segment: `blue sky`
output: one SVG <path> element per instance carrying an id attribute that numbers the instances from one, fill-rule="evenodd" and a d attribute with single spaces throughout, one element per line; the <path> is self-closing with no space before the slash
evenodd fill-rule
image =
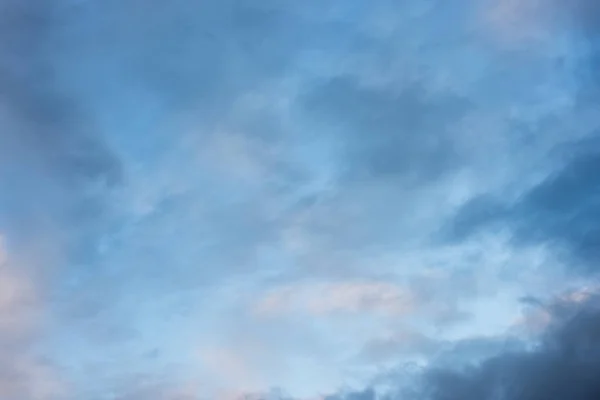
<path id="1" fill-rule="evenodd" d="M 598 358 L 600 230 L 600 89 L 599 65 L 600 9 L 592 0 L 398 0 L 168 0 L 0 0 L 0 398 L 19 400 L 254 400 L 557 399 L 568 393 L 575 400 L 597 399 Z"/>

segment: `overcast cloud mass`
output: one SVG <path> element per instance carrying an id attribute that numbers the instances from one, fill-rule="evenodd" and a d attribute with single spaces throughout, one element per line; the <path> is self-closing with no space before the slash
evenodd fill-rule
<path id="1" fill-rule="evenodd" d="M 0 0 L 0 399 L 19 400 L 590 400 L 600 398 L 600 5 L 591 0 Z"/>

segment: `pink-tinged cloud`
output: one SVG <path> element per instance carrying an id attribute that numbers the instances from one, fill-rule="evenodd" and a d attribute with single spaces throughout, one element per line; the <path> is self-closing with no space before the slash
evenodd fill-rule
<path id="1" fill-rule="evenodd" d="M 401 286 L 383 282 L 341 282 L 339 283 L 325 283 L 290 285 L 270 290 L 256 304 L 254 310 L 256 314 L 263 316 L 274 316 L 297 312 L 304 313 L 315 316 L 323 316 L 341 313 L 351 314 L 366 313 L 372 313 L 384 315 L 404 315 L 412 312 L 415 307 L 415 297 L 411 291 Z"/>
<path id="2" fill-rule="evenodd" d="M 34 355 L 30 349 L 32 344 L 39 333 L 43 306 L 36 283 L 36 277 L 32 275 L 31 271 L 13 260 L 5 247 L 2 236 L 0 236 L 0 346 L 2 353 L 0 360 L 0 398 L 4 399 L 27 400 L 51 400 L 64 398 L 65 388 L 52 367 Z"/>
<path id="3" fill-rule="evenodd" d="M 202 349 L 200 354 L 206 374 L 210 381 L 205 381 L 205 388 L 215 392 L 224 397 L 232 397 L 235 393 L 247 390 L 252 390 L 262 386 L 263 383 L 253 364 L 251 355 L 247 354 L 239 349 L 235 348 L 222 347 L 211 347 Z"/>
<path id="4" fill-rule="evenodd" d="M 600 285 L 596 284 L 590 284 L 563 291 L 563 292 L 548 300 L 529 299 L 529 306 L 524 310 L 523 315 L 516 320 L 513 327 L 515 330 L 532 334 L 538 334 L 546 330 L 554 324 L 564 319 L 572 310 L 591 302 L 600 295 Z"/>
<path id="5" fill-rule="evenodd" d="M 548 32 L 556 18 L 556 0 L 486 0 L 480 3 L 479 23 L 486 32 L 490 33 L 493 39 L 497 44 L 511 48 L 516 48 L 537 43 L 549 37 Z"/>

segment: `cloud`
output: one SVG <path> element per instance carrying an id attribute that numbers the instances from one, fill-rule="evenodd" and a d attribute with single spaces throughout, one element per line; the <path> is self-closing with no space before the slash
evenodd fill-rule
<path id="1" fill-rule="evenodd" d="M 554 15 L 545 3 L 504 3 L 491 18 L 498 30 L 536 41 L 531 52 L 508 60 L 505 48 L 491 46 L 471 31 L 472 3 L 441 2 L 335 1 L 320 2 L 152 0 L 57 1 L 53 2 L 0 0 L 0 227 L 34 272 L 43 271 L 43 280 L 10 268 L 0 298 L 11 311 L 31 308 L 54 322 L 39 345 L 53 348 L 52 356 L 89 396 L 114 389 L 115 395 L 170 397 L 175 375 L 197 374 L 186 355 L 197 346 L 197 336 L 222 338 L 212 359 L 216 374 L 225 382 L 236 369 L 242 383 L 248 370 L 310 391 L 330 378 L 322 370 L 332 369 L 363 349 L 376 358 L 383 353 L 430 352 L 438 345 L 430 330 L 460 337 L 502 329 L 515 313 L 511 296 L 558 279 L 555 267 L 542 258 L 554 254 L 543 245 L 558 242 L 591 260 L 595 242 L 581 240 L 596 211 L 580 182 L 566 183 L 573 174 L 593 179 L 579 167 L 564 167 L 539 184 L 540 173 L 547 174 L 546 154 L 557 142 L 570 140 L 596 123 L 574 99 L 571 84 L 578 86 L 581 57 L 561 40 L 545 40 Z M 257 303 L 248 303 L 262 318 L 252 319 L 235 308 L 248 299 L 234 291 L 219 296 L 219 287 L 242 281 L 256 289 Z M 458 243 L 433 243 L 430 236 L 462 202 L 474 197 L 450 228 Z M 230 351 L 228 345 L 251 333 L 267 355 Z M 391 322 L 413 318 L 429 328 L 404 334 Z M 592 11 L 575 13 L 587 39 L 593 37 Z M 355 338 L 347 327 L 359 327 L 364 316 L 379 320 Z M 12 312 L 3 319 L 10 327 L 29 326 Z M 481 227 L 488 241 L 472 236 L 472 227 Z M 39 291 L 50 296 L 47 307 L 39 305 Z M 132 369 L 148 378 L 128 381 Z M 530 322 L 542 330 L 550 321 Z M 306 343 L 318 337 L 318 351 Z M 586 210 L 576 208 L 587 195 Z M 516 239 L 506 245 L 507 230 Z M 580 161 L 594 169 L 596 161 Z"/>
<path id="2" fill-rule="evenodd" d="M 322 316 L 340 313 L 368 313 L 396 315 L 402 315 L 412 312 L 414 307 L 412 294 L 401 286 L 379 282 L 340 282 L 340 283 L 306 285 L 293 285 L 272 290 L 256 303 L 255 312 L 266 316 L 291 313 L 295 311 L 304 312 L 314 316 Z"/>
<path id="3" fill-rule="evenodd" d="M 368 388 L 364 390 L 359 392 L 355 392 L 343 393 L 324 397 L 324 400 L 376 400 L 377 398 L 376 391 L 372 389 Z"/>
<path id="4" fill-rule="evenodd" d="M 32 346 L 43 332 L 43 322 L 42 313 L 44 306 L 41 292 L 34 271 L 29 270 L 26 265 L 19 265 L 8 252 L 4 239 L 0 235 L 0 350 L 2 354 L 0 361 L 0 396 L 17 400 L 56 400 L 64 397 L 66 388 L 56 367 L 50 362 L 32 350 Z"/>
<path id="5" fill-rule="evenodd" d="M 226 393 L 238 390 L 255 390 L 263 385 L 260 375 L 253 368 L 251 360 L 257 360 L 256 355 L 252 356 L 247 349 L 210 348 L 202 350 L 200 354 L 206 369 L 209 371 L 205 390 L 211 390 L 217 392 Z"/>
<path id="6" fill-rule="evenodd" d="M 596 378 L 600 372 L 598 357 L 600 350 L 600 317 L 598 292 L 585 288 L 569 291 L 547 302 L 552 316 L 552 323 L 545 327 L 535 344 L 512 342 L 506 338 L 500 338 L 500 346 L 493 344 L 493 340 L 474 341 L 470 340 L 463 343 L 456 343 L 426 365 L 411 372 L 400 369 L 387 375 L 375 385 L 359 391 L 345 390 L 331 395 L 325 398 L 338 400 L 363 399 L 380 399 L 384 400 L 407 399 L 449 400 L 458 399 L 487 399 L 508 398 L 521 400 L 573 398 L 579 400 L 595 399 L 600 391 Z M 474 360 L 464 354 L 468 347 L 477 347 L 482 345 L 493 351 L 490 355 Z M 481 349 L 475 352 L 481 356 Z"/>
<path id="7" fill-rule="evenodd" d="M 585 107 L 589 106 L 589 101 L 598 102 L 598 55 L 597 40 L 600 24 L 600 9 L 597 2 L 590 0 L 563 1 L 559 0 L 526 0 L 522 1 L 506 0 L 485 0 L 479 6 L 481 23 L 484 31 L 491 32 L 495 43 L 509 50 L 521 50 L 526 49 L 532 53 L 539 52 L 540 48 L 556 45 L 557 38 L 568 41 L 571 49 L 576 51 L 569 57 L 561 59 L 561 63 L 577 61 L 575 71 L 579 95 L 580 106 Z"/>
<path id="8" fill-rule="evenodd" d="M 342 174 L 350 181 L 358 179 L 390 179 L 426 181 L 439 176 L 458 165 L 460 157 L 452 139 L 452 126 L 460 120 L 468 109 L 468 101 L 451 92 L 435 93 L 421 82 L 409 82 L 400 88 L 369 86 L 356 77 L 340 75 L 332 78 L 308 91 L 300 101 L 309 118 L 315 119 L 323 131 L 337 132 L 344 159 Z"/>
<path id="9" fill-rule="evenodd" d="M 79 376 L 77 361 L 82 369 L 112 353 L 122 360 L 129 358 L 126 343 L 136 336 L 141 341 L 151 329 L 138 332 L 140 323 L 159 308 L 170 294 L 180 294 L 191 287 L 214 284 L 212 280 L 227 276 L 234 268 L 247 269 L 255 260 L 258 245 L 271 235 L 261 230 L 270 222 L 263 196 L 247 196 L 235 183 L 261 180 L 261 160 L 256 161 L 254 141 L 249 135 L 229 136 L 215 146 L 223 154 L 211 166 L 201 165 L 208 157 L 197 148 L 179 153 L 179 145 L 191 136 L 194 145 L 210 143 L 216 124 L 230 128 L 229 111 L 242 95 L 279 75 L 296 49 L 286 44 L 294 38 L 298 16 L 277 4 L 233 2 L 221 3 L 182 1 L 168 5 L 158 2 L 120 1 L 52 2 L 0 0 L 0 227 L 24 258 L 31 258 L 32 270 L 43 271 L 37 290 L 47 290 L 49 299 L 41 314 L 53 322 L 54 330 L 43 335 L 53 349 L 48 352 L 63 365 L 68 376 Z M 196 130 L 190 133 L 182 121 L 189 113 L 202 114 Z M 23 281 L 5 277 L 3 297 L 9 297 Z M 245 163 L 237 170 L 230 161 L 246 154 Z M 53 255 L 45 259 L 38 254 L 38 247 Z M 203 167 L 205 180 L 199 179 L 198 169 Z M 210 168 L 220 164 L 220 175 Z"/>
<path id="10" fill-rule="evenodd" d="M 585 307 L 589 303 L 597 299 L 600 292 L 600 287 L 596 284 L 591 284 L 567 290 L 551 299 L 540 299 L 533 297 L 528 297 L 521 299 L 526 306 L 522 316 L 515 322 L 515 327 L 519 329 L 523 329 L 527 332 L 536 335 L 542 333 L 560 321 L 572 316 L 573 310 L 581 306 Z"/>
<path id="11" fill-rule="evenodd" d="M 81 108 L 74 95 L 64 88 L 55 85 L 51 72 L 55 66 L 53 34 L 60 29 L 61 19 L 54 13 L 59 6 L 30 2 L 25 3 L 9 0 L 4 0 L 1 5 L 3 9 L 2 38 L 0 42 L 0 51 L 3 56 L 0 104 L 4 127 L 0 137 L 2 141 L 3 163 L 19 161 L 14 157 L 23 157 L 22 163 L 30 162 L 29 167 L 36 166 L 35 172 L 39 174 L 50 173 L 49 177 L 56 180 L 55 184 L 65 189 L 72 187 L 78 188 L 89 181 L 102 181 L 109 186 L 119 180 L 119 165 L 94 127 L 93 120 Z"/>
<path id="12" fill-rule="evenodd" d="M 550 37 L 549 31 L 552 27 L 552 23 L 556 18 L 556 2 L 553 0 L 549 1 L 529 0 L 522 1 L 504 0 L 492 0 L 485 1 L 480 5 L 484 23 L 487 23 L 488 29 L 492 29 L 494 36 L 502 41 L 504 45 L 532 45 Z"/>
<path id="13" fill-rule="evenodd" d="M 598 28 L 597 24 L 599 12 L 596 2 L 588 0 L 577 0 L 570 2 L 566 2 L 559 0 L 526 0 L 522 1 L 508 0 L 490 0 L 482 2 L 480 9 L 492 24 L 493 29 L 497 29 L 497 33 L 503 35 L 512 35 L 513 39 L 528 40 L 534 39 L 533 33 L 550 35 L 554 29 L 580 29 L 582 33 L 589 34 Z"/>
<path id="14" fill-rule="evenodd" d="M 488 195 L 476 197 L 460 208 L 456 216 L 449 225 L 450 236 L 458 240 L 486 229 L 508 229 L 514 236 L 516 243 L 546 243 L 560 249 L 566 249 L 576 262 L 582 263 L 586 266 L 585 270 L 594 272 L 596 263 L 600 258 L 598 251 L 598 242 L 600 234 L 594 223 L 600 214 L 600 187 L 595 172 L 600 165 L 600 155 L 595 141 L 585 140 L 575 146 L 568 146 L 565 158 L 558 161 L 559 167 L 512 202 Z"/>
<path id="15" fill-rule="evenodd" d="M 400 330 L 369 341 L 364 347 L 359 356 L 369 362 L 396 362 L 400 358 L 408 360 L 412 358 L 420 358 L 429 356 L 440 348 L 441 343 L 413 329 L 404 327 L 406 328 Z"/>
<path id="16" fill-rule="evenodd" d="M 39 247 L 41 242 L 51 242 L 58 247 L 63 261 L 67 259 L 78 262 L 88 258 L 95 248 L 92 239 L 101 228 L 96 225 L 108 212 L 107 193 L 122 182 L 122 165 L 103 136 L 95 120 L 75 93 L 65 86 L 58 84 L 58 54 L 60 50 L 55 38 L 64 26 L 60 2 L 50 4 L 37 1 L 22 2 L 10 0 L 2 0 L 0 4 L 1 11 L 0 22 L 0 121 L 0 217 L 0 227 L 10 240 L 26 248 L 32 246 Z"/>
<path id="17" fill-rule="evenodd" d="M 556 324 L 548 329 L 540 346 L 529 352 L 505 353 L 486 360 L 481 364 L 457 371 L 442 369 L 432 369 L 426 373 L 423 391 L 424 398 L 435 399 L 448 399 L 469 398 L 490 399 L 498 396 L 517 399 L 557 398 L 591 399 L 597 397 L 599 389 L 596 378 L 600 367 L 596 358 L 599 350 L 598 324 L 600 320 L 597 308 L 597 297 L 581 305 L 578 301 L 571 305 L 571 312 L 568 317 L 559 318 Z"/>

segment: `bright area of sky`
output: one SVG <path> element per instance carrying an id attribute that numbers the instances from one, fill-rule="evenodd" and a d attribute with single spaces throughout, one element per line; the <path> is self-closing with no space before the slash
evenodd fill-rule
<path id="1" fill-rule="evenodd" d="M 268 398 L 371 400 L 415 384 L 432 366 L 461 365 L 536 343 L 557 319 L 556 304 L 566 308 L 591 301 L 596 292 L 596 266 L 600 259 L 600 85 L 598 47 L 600 8 L 591 0 L 169 0 L 0 0 L 0 398 L 16 400 L 174 400 Z"/>

